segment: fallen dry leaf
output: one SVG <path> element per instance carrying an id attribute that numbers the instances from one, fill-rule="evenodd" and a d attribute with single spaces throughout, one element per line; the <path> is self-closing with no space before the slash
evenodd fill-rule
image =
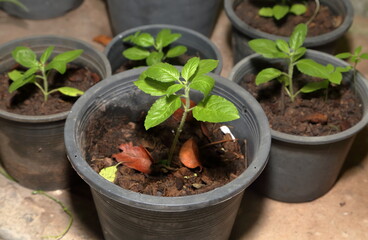
<path id="1" fill-rule="evenodd" d="M 103 46 L 107 46 L 110 42 L 112 39 L 111 37 L 104 35 L 99 35 L 95 37 L 94 36 L 93 41 L 94 41 L 103 45 Z"/>
<path id="2" fill-rule="evenodd" d="M 309 115 L 304 118 L 304 121 L 307 121 L 313 123 L 317 123 L 326 124 L 328 121 L 328 116 L 326 114 L 318 113 L 314 113 Z"/>
<path id="3" fill-rule="evenodd" d="M 128 142 L 130 143 L 125 143 L 120 145 L 119 147 L 123 152 L 117 153 L 119 154 L 113 154 L 112 157 L 116 159 L 118 162 L 122 162 L 125 166 L 132 168 L 143 173 L 149 174 L 151 171 L 152 158 L 148 151 L 143 147 L 141 146 L 133 146 L 133 142 Z"/>
<path id="4" fill-rule="evenodd" d="M 198 147 L 196 141 L 192 138 L 191 138 L 187 140 L 182 146 L 179 153 L 179 158 L 183 165 L 189 168 L 193 168 L 200 167 L 202 170 L 202 166 L 199 159 L 199 152 Z"/>

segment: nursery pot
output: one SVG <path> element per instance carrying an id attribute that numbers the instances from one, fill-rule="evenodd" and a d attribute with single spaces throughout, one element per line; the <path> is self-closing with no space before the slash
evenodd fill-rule
<path id="1" fill-rule="evenodd" d="M 285 202 L 304 202 L 311 201 L 320 197 L 327 193 L 334 185 L 354 139 L 358 132 L 365 127 L 368 122 L 368 81 L 360 74 L 358 74 L 356 84 L 357 93 L 363 104 L 363 117 L 357 124 L 350 128 L 339 133 L 325 136 L 298 136 L 284 133 L 271 129 L 272 141 L 269 161 L 267 166 L 260 177 L 256 181 L 255 186 L 258 191 L 273 199 Z M 254 54 L 245 58 L 234 67 L 229 78 L 238 84 L 246 74 L 252 73 L 256 74 L 264 67 L 279 60 L 271 59 L 267 59 L 257 54 Z M 316 61 L 324 65 L 329 63 L 335 66 L 347 66 L 347 63 L 328 54 L 312 50 L 307 50 L 305 57 Z M 344 81 L 351 81 L 352 73 L 344 75 Z"/>
<path id="2" fill-rule="evenodd" d="M 87 163 L 88 152 L 86 150 L 89 144 L 86 138 L 86 127 L 93 118 L 98 121 L 98 116 L 106 114 L 112 118 L 121 119 L 122 115 L 127 115 L 126 108 L 131 109 L 128 114 L 133 122 L 141 116 L 141 112 L 148 110 L 150 105 L 156 98 L 141 92 L 133 83 L 146 68 L 144 67 L 120 73 L 112 76 L 88 90 L 74 105 L 67 119 L 65 129 L 65 140 L 69 160 L 79 175 L 91 188 L 105 239 L 110 240 L 131 239 L 228 239 L 231 231 L 244 190 L 254 181 L 264 168 L 267 162 L 270 144 L 270 136 L 268 122 L 264 113 L 255 99 L 247 92 L 228 80 L 217 75 L 211 74 L 215 79 L 216 83 L 213 94 L 221 95 L 234 103 L 240 112 L 240 119 L 227 123 L 233 127 L 235 137 L 247 140 L 248 168 L 240 175 L 228 184 L 205 193 L 178 197 L 165 197 L 155 196 L 138 193 L 124 189 L 106 180 L 97 174 Z M 106 129 L 105 123 L 101 123 Z"/>
<path id="3" fill-rule="evenodd" d="M 238 62 L 245 57 L 255 53 L 248 45 L 248 42 L 253 39 L 263 38 L 273 40 L 282 39 L 288 41 L 288 37 L 281 36 L 264 32 L 252 27 L 240 19 L 236 14 L 234 10 L 237 5 L 244 1 L 250 1 L 248 0 L 224 0 L 224 9 L 233 26 L 232 31 L 232 47 L 234 55 L 234 61 Z M 313 49 L 329 53 L 334 53 L 336 50 L 337 41 L 346 33 L 352 24 L 354 15 L 354 10 L 350 0 L 320 0 L 321 5 L 328 6 L 334 13 L 343 17 L 343 21 L 339 27 L 332 31 L 318 36 L 308 37 L 305 39 L 304 46 L 309 49 Z"/>
<path id="4" fill-rule="evenodd" d="M 126 30 L 143 25 L 152 24 L 171 24 L 185 27 L 199 32 L 207 36 L 210 36 L 214 27 L 218 16 L 222 1 L 220 0 L 201 0 L 200 2 L 196 0 L 157 0 L 153 1 L 141 0 L 108 0 L 108 10 L 114 35 Z"/>
<path id="5" fill-rule="evenodd" d="M 154 37 L 163 29 L 170 29 L 174 33 L 178 33 L 182 34 L 181 38 L 180 38 L 172 44 L 172 46 L 183 45 L 187 47 L 188 49 L 187 53 L 192 54 L 195 56 L 199 56 L 203 59 L 212 59 L 219 60 L 219 63 L 217 67 L 214 71 L 214 73 L 220 74 L 222 67 L 222 58 L 220 52 L 216 46 L 209 39 L 203 35 L 197 32 L 187 28 L 178 26 L 163 24 L 155 24 L 151 25 L 147 25 L 134 28 L 125 31 L 121 33 L 114 37 L 110 43 L 105 47 L 104 53 L 109 60 L 112 68 L 113 73 L 121 66 L 123 62 L 128 60 L 122 55 L 123 51 L 132 46 L 122 41 L 124 38 L 137 32 L 137 31 L 150 33 Z"/>
<path id="6" fill-rule="evenodd" d="M 27 7 L 28 11 L 27 11 L 20 7 L 10 2 L 3 2 L 3 10 L 9 14 L 19 18 L 37 20 L 53 18 L 61 16 L 74 9 L 78 7 L 82 4 L 83 0 L 28 0 L 20 2 Z"/>
<path id="7" fill-rule="evenodd" d="M 0 157 L 7 172 L 19 183 L 23 186 L 33 189 L 46 190 L 52 190 L 66 188 L 70 185 L 73 171 L 66 157 L 63 135 L 63 131 L 65 122 L 68 112 L 64 112 L 56 114 L 40 116 L 30 116 L 11 113 L 0 108 Z M 83 53 L 74 63 L 83 65 L 100 75 L 102 79 L 111 75 L 111 68 L 105 56 L 86 43 L 75 39 L 56 36 L 35 36 L 14 40 L 0 46 L 0 57 L 2 60 L 0 66 L 0 72 L 6 72 L 16 64 L 11 55 L 12 50 L 18 46 L 25 46 L 29 47 L 39 55 L 49 46 L 55 46 L 53 55 L 63 52 L 78 49 L 84 49 Z"/>

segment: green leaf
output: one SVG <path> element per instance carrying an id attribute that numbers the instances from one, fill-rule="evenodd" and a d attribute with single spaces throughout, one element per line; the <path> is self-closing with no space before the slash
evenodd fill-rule
<path id="1" fill-rule="evenodd" d="M 157 63 L 162 62 L 162 60 L 164 56 L 165 55 L 161 52 L 158 52 L 154 51 L 155 52 L 151 52 L 149 56 L 146 58 L 146 62 L 147 66 L 151 66 Z"/>
<path id="2" fill-rule="evenodd" d="M 361 56 L 360 54 L 360 58 L 367 60 L 368 60 L 368 53 L 363 53 Z"/>
<path id="3" fill-rule="evenodd" d="M 275 42 L 271 40 L 267 39 L 255 39 L 248 42 L 249 47 L 254 51 L 262 55 L 267 58 L 285 58 L 289 57 L 284 53 L 280 51 L 277 47 Z"/>
<path id="4" fill-rule="evenodd" d="M 304 93 L 308 93 L 316 91 L 322 89 L 326 89 L 328 87 L 329 83 L 329 81 L 327 80 L 322 80 L 324 81 L 315 82 L 311 82 L 307 84 L 300 89 L 300 92 Z"/>
<path id="5" fill-rule="evenodd" d="M 177 57 L 182 55 L 187 51 L 187 47 L 181 45 L 177 45 L 179 46 L 176 46 L 172 48 L 170 48 L 166 54 L 167 59 L 168 58 L 172 58 Z"/>
<path id="6" fill-rule="evenodd" d="M 273 17 L 273 13 L 274 15 L 272 8 L 266 7 L 264 7 L 260 9 L 258 13 L 260 16 L 267 17 Z"/>
<path id="7" fill-rule="evenodd" d="M 334 72 L 333 72 L 329 74 L 328 79 L 330 82 L 335 84 L 340 85 L 343 78 L 341 72 L 336 72 L 338 71 Z"/>
<path id="8" fill-rule="evenodd" d="M 111 182 L 114 182 L 116 175 L 118 168 L 117 170 L 117 165 L 113 166 L 112 166 L 101 169 L 101 172 L 100 170 L 99 175 L 106 179 L 107 180 Z"/>
<path id="9" fill-rule="evenodd" d="M 174 84 L 172 85 L 168 88 L 166 92 L 167 96 L 171 95 L 184 88 L 184 85 L 178 84 Z"/>
<path id="10" fill-rule="evenodd" d="M 201 61 L 200 59 L 199 65 L 197 71 L 197 75 L 207 74 L 208 73 L 212 71 L 217 67 L 219 62 L 218 60 L 210 59 L 202 59 Z"/>
<path id="11" fill-rule="evenodd" d="M 293 4 L 290 9 L 290 12 L 296 15 L 301 15 L 305 13 L 306 13 L 307 9 L 307 7 L 303 4 Z"/>
<path id="12" fill-rule="evenodd" d="M 158 63 L 154 65 L 149 67 L 145 72 L 147 76 L 155 80 L 162 82 L 171 82 L 178 81 L 180 76 L 180 74 L 178 70 L 173 66 L 167 63 Z"/>
<path id="13" fill-rule="evenodd" d="M 197 69 L 199 65 L 200 59 L 198 57 L 194 57 L 190 59 L 189 59 L 186 63 L 182 69 L 181 74 L 181 75 L 185 80 L 189 81 L 191 77 L 195 74 Z"/>
<path id="14" fill-rule="evenodd" d="M 158 125 L 164 121 L 168 118 L 181 106 L 181 102 L 180 97 L 175 95 L 172 95 L 168 97 L 165 96 L 160 98 L 155 101 L 149 110 L 146 117 L 144 124 L 146 130 L 153 127 Z"/>
<path id="15" fill-rule="evenodd" d="M 289 46 L 287 42 L 285 40 L 279 39 L 275 41 L 276 45 L 278 48 L 279 49 L 283 52 L 289 54 L 290 52 Z"/>
<path id="16" fill-rule="evenodd" d="M 289 6 L 285 5 L 280 5 L 278 4 L 273 7 L 273 12 L 275 19 L 279 20 L 283 18 L 289 11 Z"/>
<path id="17" fill-rule="evenodd" d="M 296 63 L 296 65 L 299 71 L 303 73 L 313 77 L 317 77 L 326 79 L 328 78 L 330 73 L 329 72 L 325 66 L 318 63 L 311 59 L 302 59 Z"/>
<path id="18" fill-rule="evenodd" d="M 40 62 L 43 64 L 45 64 L 50 57 L 54 49 L 54 48 L 55 47 L 51 46 L 47 48 L 43 53 L 40 58 Z"/>
<path id="19" fill-rule="evenodd" d="M 205 75 L 198 75 L 194 77 L 190 85 L 190 88 L 194 89 L 203 93 L 205 99 L 207 96 L 212 90 L 215 84 L 215 82 L 213 78 L 209 76 Z"/>
<path id="20" fill-rule="evenodd" d="M 66 70 L 67 64 L 66 62 L 62 61 L 57 61 L 54 59 L 48 64 L 47 65 L 45 69 L 47 71 L 51 69 L 54 69 L 58 71 L 59 73 L 64 74 Z"/>
<path id="21" fill-rule="evenodd" d="M 132 47 L 123 51 L 123 53 L 122 53 L 124 57 L 130 60 L 142 60 L 147 58 L 150 54 L 150 52 L 148 50 L 140 48 L 141 47 Z"/>
<path id="22" fill-rule="evenodd" d="M 17 70 L 12 70 L 14 71 L 8 72 L 8 76 L 12 81 L 16 81 L 21 78 L 23 77 L 23 76 L 22 72 L 21 72 Z"/>
<path id="23" fill-rule="evenodd" d="M 36 54 L 31 49 L 27 47 L 19 46 L 20 47 L 16 47 L 12 52 L 12 55 L 15 61 L 19 63 L 21 65 L 28 68 L 38 67 L 38 63 Z"/>
<path id="24" fill-rule="evenodd" d="M 301 47 L 297 49 L 294 53 L 293 60 L 294 62 L 298 60 L 299 59 L 304 56 L 304 55 L 307 50 L 305 47 Z"/>
<path id="25" fill-rule="evenodd" d="M 343 59 L 347 59 L 352 56 L 352 54 L 348 52 L 345 52 L 335 55 L 336 58 Z"/>
<path id="26" fill-rule="evenodd" d="M 36 68 L 31 68 L 26 71 L 22 76 L 21 78 L 18 78 L 11 83 L 8 89 L 9 92 L 11 93 L 16 90 L 28 83 L 31 83 L 35 81 L 35 79 L 36 79 L 34 74 L 37 72 L 38 68 L 34 67 Z M 16 73 L 14 73 L 18 75 L 20 74 Z"/>
<path id="27" fill-rule="evenodd" d="M 133 37 L 131 40 L 132 42 L 138 46 L 143 47 L 149 47 L 154 45 L 154 39 L 152 35 L 148 33 L 141 33 L 143 34 L 139 34 L 137 37 Z"/>
<path id="28" fill-rule="evenodd" d="M 156 39 L 156 43 L 157 47 L 158 47 L 162 48 L 167 46 L 174 42 L 182 36 L 181 34 L 176 33 L 172 34 L 170 29 L 163 29 L 157 34 Z"/>
<path id="29" fill-rule="evenodd" d="M 360 54 L 362 50 L 362 46 L 357 46 L 359 47 L 355 48 L 354 53 L 354 55 L 359 55 Z"/>
<path id="30" fill-rule="evenodd" d="M 225 122 L 234 120 L 239 118 L 238 110 L 233 103 L 224 98 L 216 95 L 212 95 L 205 99 L 207 100 L 201 102 L 196 106 L 192 110 L 194 118 L 199 121 L 214 122 L 214 123 L 219 122 Z"/>
<path id="31" fill-rule="evenodd" d="M 74 50 L 61 53 L 54 57 L 53 60 L 62 62 L 69 63 L 78 58 L 83 52 L 83 50 L 79 49 L 75 50 Z"/>
<path id="32" fill-rule="evenodd" d="M 152 96 L 162 96 L 167 95 L 167 91 L 169 87 L 173 85 L 173 83 L 172 82 L 168 83 L 164 83 L 162 82 L 156 81 L 146 76 L 145 72 L 144 72 L 138 77 L 140 78 L 136 81 L 134 81 L 134 84 L 142 91 Z"/>
<path id="33" fill-rule="evenodd" d="M 295 50 L 302 46 L 305 40 L 307 33 L 308 30 L 307 25 L 302 23 L 303 24 L 298 24 L 294 29 L 292 34 L 291 35 L 289 41 L 289 47 Z"/>
<path id="34" fill-rule="evenodd" d="M 274 68 L 267 68 L 263 70 L 257 74 L 255 82 L 257 86 L 258 85 L 265 83 L 274 79 L 278 77 L 282 74 L 282 71 L 279 70 Z"/>
<path id="35" fill-rule="evenodd" d="M 54 89 L 60 92 L 65 95 L 69 96 L 74 97 L 80 96 L 84 94 L 84 92 L 78 89 L 70 87 L 61 87 L 56 89 Z"/>
<path id="36" fill-rule="evenodd" d="M 347 66 L 345 67 L 336 67 L 336 70 L 335 71 L 340 72 L 343 73 L 341 72 L 346 72 L 350 71 L 353 67 L 351 66 Z"/>

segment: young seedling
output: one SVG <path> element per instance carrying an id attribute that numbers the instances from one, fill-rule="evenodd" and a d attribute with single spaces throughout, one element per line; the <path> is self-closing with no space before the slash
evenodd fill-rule
<path id="1" fill-rule="evenodd" d="M 0 0 L 0 2 L 7 2 L 12 3 L 23 9 L 23 10 L 27 12 L 29 11 L 27 7 L 19 1 L 17 0 Z"/>
<path id="2" fill-rule="evenodd" d="M 239 118 L 238 110 L 231 102 L 220 96 L 210 94 L 214 86 L 215 82 L 213 78 L 207 74 L 217 67 L 218 61 L 209 59 L 201 60 L 197 57 L 192 57 L 184 66 L 180 72 L 177 68 L 167 63 L 158 63 L 150 67 L 143 72 L 135 83 L 138 88 L 149 95 L 160 97 L 152 104 L 145 119 L 144 125 L 147 130 L 160 124 L 166 120 L 171 116 L 179 109 L 183 109 L 182 115 L 171 146 L 169 152 L 167 161 L 163 161 L 169 170 L 170 168 L 174 153 L 178 144 L 179 138 L 189 113 L 192 112 L 193 117 L 197 120 L 216 123 L 221 122 L 231 121 Z M 192 89 L 203 93 L 203 98 L 195 106 L 191 106 L 191 94 Z M 111 168 L 112 171 L 116 171 L 116 168 Z M 111 173 L 103 173 L 106 175 L 111 175 Z"/>
<path id="3" fill-rule="evenodd" d="M 264 7 L 260 9 L 258 14 L 261 16 L 266 17 L 272 17 L 277 20 L 284 18 L 287 14 L 292 13 L 299 16 L 307 12 L 307 8 L 305 4 L 297 3 L 293 3 L 296 1 L 292 0 L 285 0 L 277 1 L 277 0 L 274 2 L 279 2 L 274 5 L 275 6 L 269 7 Z M 317 14 L 319 10 L 320 6 L 319 0 L 315 0 L 316 4 L 316 8 L 312 17 L 308 20 L 307 25 L 314 19 Z"/>
<path id="4" fill-rule="evenodd" d="M 180 45 L 176 46 L 165 51 L 168 46 L 180 38 L 182 34 L 176 33 L 171 33 L 171 29 L 162 29 L 157 35 L 155 39 L 151 34 L 138 32 L 123 39 L 124 42 L 129 42 L 136 45 L 123 51 L 123 56 L 130 60 L 143 60 L 145 59 L 147 66 L 151 66 L 156 63 L 163 62 L 168 58 L 174 58 L 179 56 L 183 54 L 187 51 L 187 47 Z"/>
<path id="5" fill-rule="evenodd" d="M 307 32 L 307 24 L 298 24 L 295 28 L 288 41 L 280 40 L 273 41 L 268 39 L 259 39 L 251 40 L 249 43 L 250 48 L 256 52 L 267 58 L 279 58 L 287 60 L 288 71 L 286 73 L 275 68 L 267 68 L 258 73 L 255 80 L 257 85 L 276 79 L 282 84 L 285 91 L 290 98 L 292 102 L 294 101 L 296 96 L 300 93 L 308 93 L 316 91 L 320 89 L 327 89 L 330 83 L 338 85 L 342 82 L 342 72 L 349 71 L 349 68 L 335 67 L 331 64 L 323 65 L 318 63 L 311 59 L 300 59 L 304 56 L 306 49 L 303 45 Z M 295 67 L 302 73 L 314 77 L 322 78 L 322 81 L 308 83 L 299 90 L 295 92 L 293 79 Z"/>
<path id="6" fill-rule="evenodd" d="M 44 96 L 44 101 L 46 102 L 50 94 L 58 91 L 65 95 L 75 97 L 83 94 L 83 91 L 70 87 L 62 87 L 51 90 L 49 90 L 48 81 L 48 76 L 52 69 L 57 71 L 62 74 L 64 74 L 67 68 L 67 64 L 78 58 L 82 54 L 83 50 L 74 50 L 61 53 L 55 56 L 49 63 L 47 62 L 53 51 L 54 47 L 52 46 L 48 47 L 42 54 L 39 61 L 37 59 L 37 55 L 29 48 L 22 46 L 16 48 L 12 51 L 12 55 L 16 62 L 28 69 L 24 72 L 14 70 L 8 73 L 9 78 L 13 81 L 9 87 L 9 92 L 12 92 L 29 83 L 33 83 L 40 89 Z M 41 82 L 37 81 L 41 79 Z"/>

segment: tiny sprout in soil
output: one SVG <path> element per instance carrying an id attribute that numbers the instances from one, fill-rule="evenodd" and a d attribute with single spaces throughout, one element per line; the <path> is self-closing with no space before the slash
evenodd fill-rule
<path id="1" fill-rule="evenodd" d="M 162 29 L 157 35 L 155 39 L 151 34 L 138 32 L 123 39 L 124 42 L 129 42 L 135 45 L 123 51 L 123 56 L 130 60 L 143 60 L 145 59 L 147 66 L 151 66 L 155 64 L 160 62 L 164 62 L 168 58 L 174 58 L 184 54 L 187 50 L 186 46 L 178 45 L 169 49 L 169 45 L 173 43 L 181 37 L 181 34 L 177 33 L 171 33 L 171 29 Z"/>
<path id="2" fill-rule="evenodd" d="M 257 85 L 276 79 L 283 85 L 283 89 L 293 102 L 299 93 L 310 93 L 322 89 L 326 89 L 326 98 L 329 84 L 339 85 L 342 80 L 342 72 L 347 72 L 351 68 L 347 67 L 336 67 L 330 64 L 325 66 L 318 63 L 311 59 L 300 59 L 304 56 L 306 49 L 303 45 L 307 32 L 307 24 L 298 24 L 295 28 L 289 39 L 289 43 L 281 39 L 274 41 L 267 39 L 259 39 L 251 40 L 249 43 L 249 47 L 266 58 L 276 58 L 285 59 L 287 62 L 287 73 L 274 68 L 267 68 L 258 73 L 255 81 Z M 312 77 L 316 77 L 321 79 L 321 81 L 311 82 L 307 84 L 295 92 L 293 80 L 295 67 L 302 73 Z"/>
<path id="3" fill-rule="evenodd" d="M 75 97 L 83 94 L 83 91 L 70 87 L 62 87 L 50 90 L 48 84 L 48 78 L 51 71 L 53 69 L 64 75 L 67 68 L 67 64 L 78 58 L 82 54 L 83 50 L 73 50 L 58 54 L 49 62 L 47 62 L 53 51 L 54 47 L 52 46 L 48 47 L 42 54 L 39 60 L 37 60 L 37 55 L 29 48 L 22 46 L 16 48 L 12 51 L 12 55 L 16 62 L 28 69 L 24 72 L 14 70 L 8 73 L 9 78 L 13 81 L 9 87 L 9 92 L 12 92 L 29 83 L 33 83 L 40 89 L 44 96 L 45 103 L 48 99 L 48 95 L 58 91 L 65 95 Z"/>
<path id="4" fill-rule="evenodd" d="M 160 162 L 164 164 L 166 169 L 170 170 L 173 156 L 179 141 L 179 137 L 183 130 L 184 125 L 188 117 L 192 117 L 199 121 L 216 123 L 230 121 L 234 120 L 239 118 L 238 110 L 229 100 L 217 95 L 210 95 L 215 83 L 213 78 L 207 74 L 217 67 L 218 61 L 210 59 L 201 60 L 197 57 L 190 58 L 180 72 L 177 68 L 167 63 L 158 63 L 146 69 L 134 83 L 140 90 L 150 95 L 159 97 L 150 108 L 146 116 L 144 124 L 146 130 L 147 130 L 160 124 L 172 116 L 180 121 L 175 133 L 174 139 L 169 150 L 168 158 Z M 135 169 L 144 173 L 150 173 L 151 155 L 142 147 L 135 147 L 131 144 L 123 144 L 119 147 L 125 151 L 113 156 L 118 162 Z M 179 152 L 179 158 L 182 164 L 189 168 L 202 167 L 198 158 L 198 148 L 191 137 L 183 145 Z M 195 90 L 201 92 L 203 96 L 202 100 L 195 104 L 191 99 L 191 90 Z M 110 170 L 116 172 L 116 167 Z"/>

